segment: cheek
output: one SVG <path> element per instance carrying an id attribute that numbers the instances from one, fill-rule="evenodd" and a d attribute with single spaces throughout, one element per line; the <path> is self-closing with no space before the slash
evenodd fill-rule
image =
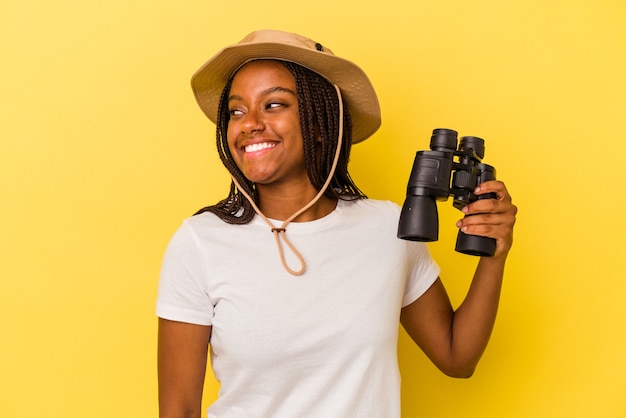
<path id="1" fill-rule="evenodd" d="M 293 142 L 299 147 L 303 148 L 303 144 L 304 140 L 299 118 L 295 117 L 285 121 L 280 126 L 281 131 L 286 137 L 290 137 Z M 275 129 L 279 129 L 278 125 Z"/>

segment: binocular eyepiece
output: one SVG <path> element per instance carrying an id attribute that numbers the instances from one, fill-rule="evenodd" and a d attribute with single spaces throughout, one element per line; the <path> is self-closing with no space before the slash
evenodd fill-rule
<path id="1" fill-rule="evenodd" d="M 406 197 L 400 216 L 397 237 L 407 240 L 429 242 L 438 240 L 438 214 L 436 201 L 444 201 L 453 195 L 453 206 L 460 210 L 468 204 L 480 199 L 495 198 L 495 194 L 475 195 L 474 190 L 480 184 L 489 180 L 495 180 L 495 168 L 481 162 L 485 151 L 483 139 L 471 136 L 465 136 L 461 138 L 457 148 L 457 132 L 449 129 L 435 129 L 432 134 L 430 144 L 430 151 L 417 151 L 408 183 Z M 478 256 L 492 256 L 495 251 L 496 241 L 492 238 L 470 235 L 459 230 L 455 250 L 461 253 Z"/>

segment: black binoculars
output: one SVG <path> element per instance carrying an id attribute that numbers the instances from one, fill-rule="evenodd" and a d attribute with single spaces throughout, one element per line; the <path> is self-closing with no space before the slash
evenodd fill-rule
<path id="1" fill-rule="evenodd" d="M 480 184 L 489 180 L 495 180 L 495 168 L 480 162 L 484 156 L 484 139 L 472 136 L 461 137 L 457 150 L 457 132 L 449 129 L 435 129 L 432 134 L 430 144 L 430 151 L 417 151 L 408 183 L 406 199 L 402 208 L 398 228 L 398 238 L 408 240 L 429 242 L 438 240 L 438 214 L 436 201 L 444 201 L 453 196 L 453 206 L 460 210 L 468 204 L 480 199 L 495 198 L 495 194 L 474 195 L 474 190 Z M 491 256 L 495 253 L 496 239 L 466 234 L 459 230 L 455 250 L 465 254 L 479 256 Z"/>

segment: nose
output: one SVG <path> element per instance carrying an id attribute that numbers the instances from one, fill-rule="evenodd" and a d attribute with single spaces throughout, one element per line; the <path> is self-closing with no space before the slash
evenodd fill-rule
<path id="1" fill-rule="evenodd" d="M 263 131 L 265 127 L 261 113 L 257 110 L 249 110 L 244 116 L 241 125 L 241 132 L 246 134 L 258 132 Z"/>

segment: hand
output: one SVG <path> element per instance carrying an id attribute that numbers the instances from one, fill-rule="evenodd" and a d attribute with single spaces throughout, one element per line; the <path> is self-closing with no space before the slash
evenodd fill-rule
<path id="1" fill-rule="evenodd" d="M 497 199 L 486 199 L 478 200 L 465 206 L 462 210 L 467 216 L 457 222 L 457 226 L 466 234 L 490 237 L 496 239 L 496 250 L 493 258 L 506 257 L 512 245 L 513 237 L 513 229 L 516 219 L 517 207 L 512 204 L 512 200 L 504 183 L 500 181 L 488 181 L 479 185 L 475 191 L 475 195 L 482 195 L 488 193 L 495 193 Z"/>

